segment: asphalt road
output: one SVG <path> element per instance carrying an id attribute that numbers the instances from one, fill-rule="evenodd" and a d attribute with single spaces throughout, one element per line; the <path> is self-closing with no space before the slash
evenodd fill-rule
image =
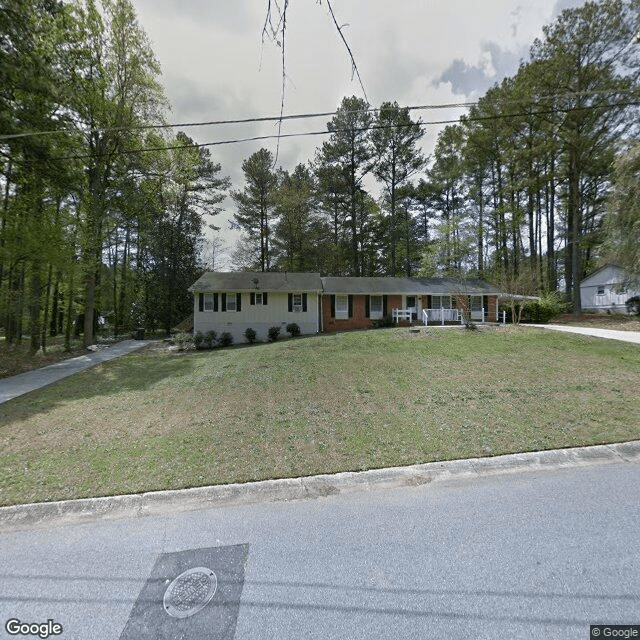
<path id="1" fill-rule="evenodd" d="M 26 637 L 7 633 L 6 620 L 63 626 L 59 638 L 84 640 L 176 638 L 259 640 L 418 638 L 459 639 L 588 639 L 590 623 L 640 624 L 640 463 L 623 461 L 583 467 L 544 470 L 444 481 L 417 486 L 292 501 L 217 508 L 184 513 L 58 525 L 0 534 L 0 591 L 2 638 Z"/>

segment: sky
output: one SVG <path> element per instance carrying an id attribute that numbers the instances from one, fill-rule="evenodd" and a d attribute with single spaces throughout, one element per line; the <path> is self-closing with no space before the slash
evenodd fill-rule
<path id="1" fill-rule="evenodd" d="M 546 24 L 550 24 L 562 9 L 583 4 L 580 0 L 332 0 L 333 9 L 354 56 L 364 89 L 352 74 L 349 56 L 329 13 L 326 0 L 290 0 L 285 43 L 286 72 L 284 114 L 334 112 L 344 96 L 357 95 L 376 107 L 387 101 L 397 101 L 400 106 L 437 105 L 473 101 L 506 76 L 513 75 Z M 171 108 L 167 118 L 171 124 L 279 116 L 282 97 L 282 49 L 270 39 L 263 40 L 262 35 L 269 0 L 131 0 L 162 69 L 162 79 Z M 211 146 L 212 159 L 222 165 L 222 174 L 231 178 L 234 190 L 243 189 L 242 161 L 264 146 L 276 154 L 276 139 Z M 270 122 L 180 128 L 199 144 L 277 134 L 276 124 Z M 311 159 L 326 136 L 305 136 L 282 139 L 278 149 L 278 165 L 289 171 Z M 230 230 L 228 221 L 234 210 L 231 198 L 225 199 L 222 213 L 206 221 L 221 228 L 219 232 L 208 232 L 224 245 L 215 257 L 215 270 L 231 270 L 230 256 L 239 234 Z M 282 132 L 286 134 L 325 130 L 330 116 L 284 122 Z M 456 119 L 467 111 L 463 108 L 412 111 L 412 116 L 425 122 Z M 427 124 L 422 144 L 425 155 L 432 153 L 441 126 Z"/>

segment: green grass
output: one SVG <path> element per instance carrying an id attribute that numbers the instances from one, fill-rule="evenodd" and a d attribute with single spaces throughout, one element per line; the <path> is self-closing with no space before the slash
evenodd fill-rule
<path id="1" fill-rule="evenodd" d="M 635 345 L 526 328 L 508 327 L 468 333 L 458 329 L 431 329 L 427 335 L 413 336 L 405 329 L 374 330 L 295 339 L 268 344 L 184 355 L 148 350 L 104 364 L 45 389 L 0 405 L 0 501 L 2 505 L 365 469 L 451 459 L 640 439 L 640 349 Z"/>

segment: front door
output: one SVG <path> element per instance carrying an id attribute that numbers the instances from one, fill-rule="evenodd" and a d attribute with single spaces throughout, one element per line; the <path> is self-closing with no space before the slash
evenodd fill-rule
<path id="1" fill-rule="evenodd" d="M 482 296 L 471 296 L 471 320 L 478 320 L 483 321 Z"/>
<path id="2" fill-rule="evenodd" d="M 406 309 L 410 309 L 412 312 L 412 319 L 416 319 L 417 315 L 416 296 L 406 296 Z"/>

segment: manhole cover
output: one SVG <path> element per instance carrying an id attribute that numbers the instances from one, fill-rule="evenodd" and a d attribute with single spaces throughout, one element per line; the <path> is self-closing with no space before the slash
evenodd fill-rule
<path id="1" fill-rule="evenodd" d="M 163 600 L 164 609 L 168 615 L 177 618 L 186 618 L 193 615 L 203 609 L 213 597 L 217 588 L 217 578 L 213 571 L 205 567 L 196 567 L 183 572 L 170 583 L 165 592 Z"/>

